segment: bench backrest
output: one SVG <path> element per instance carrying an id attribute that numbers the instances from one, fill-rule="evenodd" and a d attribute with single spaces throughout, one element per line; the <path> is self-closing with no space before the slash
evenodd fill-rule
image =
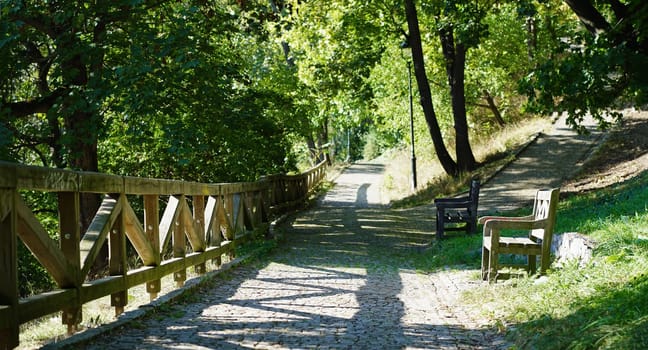
<path id="1" fill-rule="evenodd" d="M 557 208 L 559 197 L 559 188 L 555 188 L 548 190 L 541 190 L 537 191 L 533 211 L 534 219 L 538 220 L 547 219 L 547 223 L 543 228 L 535 229 L 530 232 L 530 235 L 536 238 L 541 239 L 549 244 L 551 243 L 551 237 L 554 228 Z"/>

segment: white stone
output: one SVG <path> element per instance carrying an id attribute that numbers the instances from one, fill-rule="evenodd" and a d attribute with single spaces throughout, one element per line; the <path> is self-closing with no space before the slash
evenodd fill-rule
<path id="1" fill-rule="evenodd" d="M 576 260 L 581 267 L 585 266 L 592 258 L 593 250 L 596 246 L 596 242 L 590 238 L 575 232 L 570 232 L 568 233 L 554 235 L 551 247 L 551 252 L 556 258 L 555 265 L 559 267 L 570 261 Z"/>

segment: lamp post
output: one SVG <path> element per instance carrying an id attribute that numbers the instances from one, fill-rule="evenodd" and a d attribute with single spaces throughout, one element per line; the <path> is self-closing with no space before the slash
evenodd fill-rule
<path id="1" fill-rule="evenodd" d="M 412 79 L 412 74 L 411 67 L 412 63 L 411 58 L 411 48 L 408 42 L 404 41 L 400 46 L 402 50 L 403 57 L 407 62 L 409 85 L 409 110 L 410 124 L 411 146 L 411 165 L 412 185 L 412 189 L 415 190 L 417 189 L 417 177 L 416 164 L 415 145 L 414 132 L 413 109 Z"/>

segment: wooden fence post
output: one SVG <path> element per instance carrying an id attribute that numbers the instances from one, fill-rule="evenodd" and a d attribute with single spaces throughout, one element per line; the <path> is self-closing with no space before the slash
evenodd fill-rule
<path id="1" fill-rule="evenodd" d="M 182 216 L 186 201 L 186 197 L 180 194 L 178 208 L 179 213 L 175 218 L 173 229 L 172 242 L 173 258 L 184 258 L 186 251 L 185 225 Z M 174 273 L 174 279 L 177 287 L 182 287 L 186 279 L 186 267 L 184 267 Z"/>
<path id="2" fill-rule="evenodd" d="M 18 288 L 17 259 L 17 224 L 16 203 L 18 194 L 15 189 L 6 189 L 0 189 L 0 256 L 1 260 L 0 267 L 0 310 L 4 316 L 0 319 L 0 349 L 11 349 L 19 345 L 18 299 L 19 300 Z"/>
<path id="3" fill-rule="evenodd" d="M 201 236 L 203 242 L 206 242 L 205 227 L 205 203 L 204 196 L 200 195 L 195 195 L 192 197 L 193 201 L 193 211 L 194 225 L 196 234 Z M 197 274 L 201 275 L 206 273 L 206 263 L 204 262 L 194 266 L 194 270 Z"/>
<path id="4" fill-rule="evenodd" d="M 144 221 L 145 231 L 149 241 L 155 253 L 155 262 L 156 266 L 159 266 L 161 261 L 160 242 L 159 217 L 159 200 L 158 195 L 144 195 L 143 199 L 144 201 Z M 161 278 L 146 282 L 146 288 L 151 301 L 156 298 L 161 290 Z"/>
<path id="5" fill-rule="evenodd" d="M 73 280 L 75 285 L 63 286 L 58 286 L 62 288 L 74 288 L 80 291 L 81 282 L 80 265 L 80 248 L 79 244 L 80 238 L 80 196 L 78 192 L 58 192 L 58 198 L 60 246 L 62 252 L 67 259 L 69 264 L 74 270 Z M 81 293 L 77 293 L 75 305 L 71 305 L 63 309 L 62 314 L 62 322 L 68 326 L 68 334 L 73 334 L 82 320 L 82 310 L 79 297 Z"/>
<path id="6" fill-rule="evenodd" d="M 125 278 L 127 266 L 126 243 L 125 226 L 125 216 L 122 210 L 119 214 L 111 230 L 109 238 L 109 274 L 112 276 L 118 276 L 120 275 Z M 127 303 L 127 290 L 124 290 L 111 294 L 111 306 L 115 307 L 115 315 L 118 316 L 124 311 L 124 308 Z M 120 200 L 123 204 L 125 198 L 120 198 Z M 125 197 L 125 195 L 121 193 L 120 197 Z"/>

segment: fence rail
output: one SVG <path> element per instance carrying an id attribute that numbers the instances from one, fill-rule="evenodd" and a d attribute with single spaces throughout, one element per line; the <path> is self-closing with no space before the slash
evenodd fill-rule
<path id="1" fill-rule="evenodd" d="M 109 295 L 116 314 L 120 314 L 127 303 L 127 289 L 144 283 L 152 301 L 161 290 L 161 277 L 172 274 L 178 287 L 183 285 L 188 268 L 193 266 L 198 274 L 206 273 L 206 261 L 213 261 L 219 266 L 224 253 L 233 256 L 235 245 L 268 226 L 269 221 L 303 203 L 307 195 L 325 177 L 326 161 L 299 175 L 268 175 L 256 182 L 210 184 L 171 180 L 140 178 L 28 166 L 0 161 L 0 349 L 11 349 L 19 345 L 19 325 L 52 313 L 62 312 L 62 321 L 72 333 L 82 320 L 82 304 Z M 19 238 L 55 281 L 58 289 L 26 298 L 19 298 L 17 247 Z M 25 191 L 52 193 L 56 196 L 58 216 L 58 239 L 52 239 L 24 198 Z M 81 232 L 80 198 L 85 195 L 101 195 L 101 204 L 85 232 Z M 109 276 L 94 280 L 87 278 L 105 243 L 108 247 L 108 266 Z M 130 245 L 142 263 L 129 269 L 127 252 Z M 136 200 L 143 208 L 138 215 L 132 205 Z"/>

